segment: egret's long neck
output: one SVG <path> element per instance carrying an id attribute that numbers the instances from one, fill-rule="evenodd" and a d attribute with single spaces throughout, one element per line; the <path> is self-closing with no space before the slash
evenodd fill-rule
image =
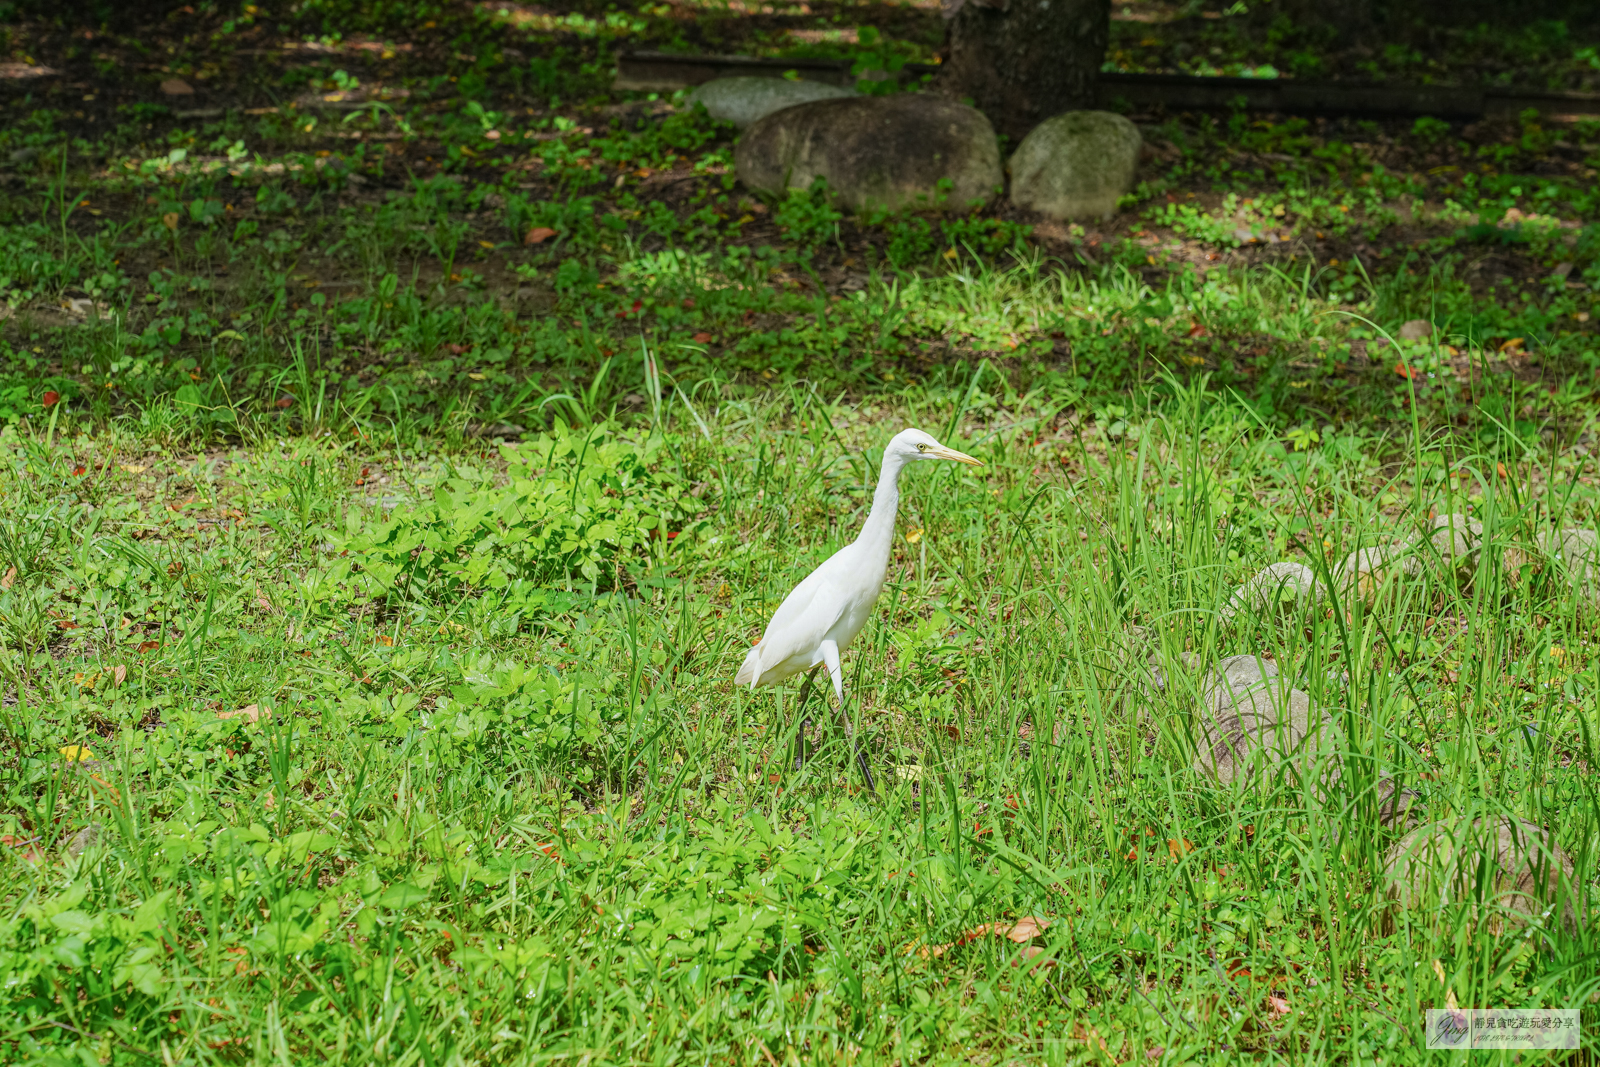
<path id="1" fill-rule="evenodd" d="M 899 454 L 892 453 L 885 456 L 869 514 L 856 541 L 874 559 L 881 558 L 886 565 L 892 543 L 899 498 L 898 479 L 907 460 Z"/>

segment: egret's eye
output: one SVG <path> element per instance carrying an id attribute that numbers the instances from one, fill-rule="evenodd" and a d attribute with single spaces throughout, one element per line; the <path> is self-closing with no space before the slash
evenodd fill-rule
<path id="1" fill-rule="evenodd" d="M 924 443 L 918 443 L 916 446 L 919 452 L 926 452 L 930 446 Z"/>

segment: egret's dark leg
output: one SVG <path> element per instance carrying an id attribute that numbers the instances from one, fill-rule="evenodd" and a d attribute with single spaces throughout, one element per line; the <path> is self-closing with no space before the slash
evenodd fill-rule
<path id="1" fill-rule="evenodd" d="M 838 701 L 838 714 L 850 743 L 852 753 L 858 766 L 862 772 L 869 792 L 876 792 L 869 765 L 857 742 L 853 724 L 846 710 L 843 689 L 843 680 L 838 645 L 833 640 L 824 640 L 820 646 Z"/>
<path id="2" fill-rule="evenodd" d="M 808 698 L 820 665 L 806 675 L 799 692 L 796 707 L 798 722 L 795 744 L 794 767 L 797 772 L 802 769 L 806 760 L 806 734 L 810 726 L 810 719 L 804 714 L 806 702 Z"/>
<path id="3" fill-rule="evenodd" d="M 839 714 L 850 742 L 855 761 L 862 774 L 869 793 L 876 793 L 874 781 L 867 756 L 858 743 L 852 723 L 841 700 Z"/>

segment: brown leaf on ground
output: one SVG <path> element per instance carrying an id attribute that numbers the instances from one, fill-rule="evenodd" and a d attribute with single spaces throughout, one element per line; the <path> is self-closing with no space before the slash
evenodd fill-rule
<path id="1" fill-rule="evenodd" d="M 17 575 L 17 570 L 15 566 L 11 566 L 0 578 L 0 590 L 9 590 L 14 585 Z"/>
<path id="2" fill-rule="evenodd" d="M 9 834 L 0 835 L 0 845 L 15 849 L 20 857 L 27 862 L 35 864 L 40 863 L 45 859 L 43 853 L 39 848 L 35 839 L 22 839 Z"/>
<path id="3" fill-rule="evenodd" d="M 232 711 L 219 711 L 217 715 L 219 719 L 227 720 L 237 718 L 243 718 L 252 724 L 258 722 L 261 718 L 270 718 L 271 712 L 261 710 L 255 703 Z"/>
<path id="4" fill-rule="evenodd" d="M 537 245 L 557 235 L 557 231 L 548 227 L 534 227 L 527 231 L 523 239 L 523 245 Z"/>
<path id="5" fill-rule="evenodd" d="M 918 956 L 925 959 L 941 957 L 951 950 L 990 935 L 1006 938 L 1020 944 L 1042 934 L 1053 920 L 1034 917 L 1026 917 L 1013 922 L 996 922 L 984 924 L 963 932 L 956 940 L 942 945 L 918 947 L 915 942 L 908 946 L 908 953 L 914 950 Z M 1030 958 L 1039 952 L 1026 952 Z"/>
<path id="6" fill-rule="evenodd" d="M 1286 999 L 1275 994 L 1269 994 L 1267 998 L 1269 1016 L 1274 1019 L 1289 1013 L 1290 1007 Z"/>
<path id="7" fill-rule="evenodd" d="M 127 666 L 118 663 L 112 670 L 112 676 L 115 684 L 120 685 L 126 680 L 127 672 Z"/>
<path id="8" fill-rule="evenodd" d="M 153 640 L 148 640 L 140 643 L 137 647 L 137 652 L 144 653 L 161 648 L 161 642 Z"/>
<path id="9" fill-rule="evenodd" d="M 160 84 L 160 91 L 166 96 L 194 95 L 194 89 L 187 82 L 177 78 L 164 79 Z"/>

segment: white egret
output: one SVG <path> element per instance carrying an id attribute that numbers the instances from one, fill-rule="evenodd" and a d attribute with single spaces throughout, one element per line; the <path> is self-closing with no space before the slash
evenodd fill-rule
<path id="1" fill-rule="evenodd" d="M 982 466 L 981 461 L 941 444 L 924 431 L 909 428 L 896 435 L 886 447 L 872 506 L 856 540 L 835 553 L 792 590 L 775 612 L 760 641 L 749 651 L 734 681 L 738 685 L 770 685 L 807 671 L 797 705 L 802 712 L 817 670 L 826 665 L 839 704 L 839 715 L 869 791 L 875 791 L 870 768 L 857 743 L 851 719 L 845 709 L 840 656 L 864 627 L 885 580 L 899 499 L 898 480 L 905 465 L 918 460 L 941 459 Z M 802 719 L 797 737 L 796 768 L 805 760 L 804 735 L 809 719 Z"/>

